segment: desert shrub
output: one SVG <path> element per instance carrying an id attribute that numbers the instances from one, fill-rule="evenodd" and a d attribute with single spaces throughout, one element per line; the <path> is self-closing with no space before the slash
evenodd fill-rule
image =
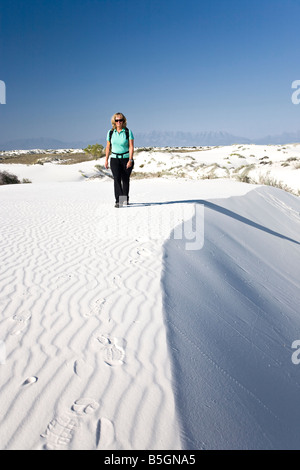
<path id="1" fill-rule="evenodd" d="M 5 171 L 0 171 L 0 185 L 15 184 L 19 184 L 21 183 L 17 176 Z"/>
<path id="2" fill-rule="evenodd" d="M 269 175 L 271 174 L 267 174 L 265 175 L 260 175 L 258 180 L 259 184 L 267 185 L 275 187 L 291 193 L 295 195 L 296 191 L 292 189 L 284 183 L 281 181 L 277 180 L 274 178 Z"/>
<path id="3" fill-rule="evenodd" d="M 93 145 L 89 145 L 84 149 L 83 149 L 86 154 L 96 157 L 100 158 L 101 157 L 104 155 L 104 147 L 101 145 L 97 143 Z"/>
<path id="4" fill-rule="evenodd" d="M 249 176 L 249 172 L 255 168 L 255 165 L 253 164 L 249 165 L 244 165 L 236 169 L 235 172 L 236 172 L 235 177 L 239 182 L 250 183 L 252 183 L 252 179 Z"/>

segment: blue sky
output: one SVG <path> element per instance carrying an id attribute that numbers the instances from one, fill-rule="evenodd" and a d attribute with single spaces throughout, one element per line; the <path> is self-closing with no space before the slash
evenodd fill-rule
<path id="1" fill-rule="evenodd" d="M 0 142 L 17 138 L 50 137 L 66 141 L 79 140 L 104 141 L 112 113 L 119 111 L 124 113 L 133 132 L 168 131 L 223 131 L 251 138 L 300 129 L 300 107 L 291 103 L 292 81 L 300 79 L 299 60 L 299 32 L 300 0 L 294 0 L 42 0 L 1 0 L 0 13 L 0 79 L 6 83 L 6 105 L 0 105 Z"/>

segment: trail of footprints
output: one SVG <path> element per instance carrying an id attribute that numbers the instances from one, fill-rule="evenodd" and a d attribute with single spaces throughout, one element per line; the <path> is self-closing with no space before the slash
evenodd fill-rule
<path id="1" fill-rule="evenodd" d="M 88 398 L 82 398 L 75 401 L 70 410 L 55 417 L 49 423 L 45 431 L 41 436 L 47 442 L 43 445 L 43 449 L 52 450 L 60 450 L 69 449 L 76 434 L 88 416 L 95 412 L 99 408 L 99 404 L 94 399 Z M 103 361 L 104 364 L 111 367 L 116 367 L 120 366 L 124 363 L 126 342 L 123 338 L 116 338 L 101 332 L 96 332 L 92 340 L 96 347 L 96 351 Z M 95 437 L 96 447 L 105 448 L 113 442 L 114 438 L 114 424 L 108 419 L 103 417 L 97 421 L 95 429 Z M 14 315 L 11 319 L 12 325 L 8 333 L 13 336 L 24 334 L 29 326 L 31 319 L 31 313 L 28 311 L 23 311 Z M 73 371 L 77 377 L 85 379 L 93 373 L 93 366 L 87 361 L 80 358 L 74 362 Z M 95 304 L 95 309 L 92 314 L 99 314 L 107 299 L 99 299 Z M 31 386 L 39 381 L 37 376 L 33 376 L 26 379 L 22 384 L 23 387 Z"/>
<path id="2" fill-rule="evenodd" d="M 44 449 L 53 450 L 69 449 L 76 433 L 80 428 L 87 416 L 93 414 L 100 406 L 98 402 L 91 398 L 80 398 L 74 402 L 69 411 L 59 415 L 50 421 L 45 431 L 41 436 L 46 442 L 43 446 Z M 99 352 L 104 363 L 111 367 L 121 366 L 124 362 L 125 356 L 126 340 L 122 338 L 114 338 L 107 334 L 98 333 L 94 336 Z M 113 423 L 108 419 L 103 417 L 97 421 L 97 425 L 95 431 L 95 437 L 96 447 L 105 448 L 113 442 L 115 433 Z M 29 327 L 31 319 L 31 313 L 28 311 L 23 311 L 16 314 L 11 318 L 13 324 L 8 333 L 13 336 L 19 335 Z M 93 367 L 87 362 L 82 359 L 77 359 L 74 363 L 73 371 L 78 377 L 83 378 L 93 373 Z M 95 301 L 88 311 L 83 314 L 86 318 L 100 314 L 105 306 L 108 307 L 109 303 L 106 298 L 100 298 Z M 136 252 L 138 257 L 129 259 L 130 264 L 141 265 L 141 258 L 151 256 L 150 250 L 142 248 Z M 122 283 L 121 275 L 115 274 L 111 280 L 113 285 L 120 287 Z M 30 377 L 21 385 L 25 386 L 32 385 L 38 381 L 38 377 Z M 58 281 L 67 280 L 71 277 L 66 275 L 58 277 Z"/>
<path id="3" fill-rule="evenodd" d="M 47 450 L 61 450 L 69 448 L 84 419 L 96 411 L 100 406 L 98 402 L 90 398 L 82 398 L 75 401 L 70 410 L 54 418 L 48 425 L 45 431 L 41 436 L 46 442 L 43 448 Z M 99 350 L 105 363 L 110 366 L 117 366 L 122 365 L 125 355 L 125 351 L 123 347 L 126 342 L 122 340 L 105 335 L 100 334 L 96 339 L 99 345 Z M 96 447 L 105 448 L 113 442 L 115 433 L 113 423 L 108 419 L 103 417 L 98 420 L 95 432 L 95 437 Z M 92 373 L 92 367 L 82 359 L 77 359 L 74 364 L 74 372 L 78 377 L 85 378 L 86 374 Z M 122 346 L 118 343 L 121 342 Z"/>
<path id="4" fill-rule="evenodd" d="M 46 442 L 43 447 L 45 450 L 61 450 L 70 448 L 73 440 L 87 416 L 93 414 L 100 406 L 98 402 L 91 398 L 82 398 L 75 401 L 69 411 L 59 415 L 52 420 L 48 425 L 45 431 L 41 436 Z M 105 363 L 110 366 L 117 366 L 122 365 L 125 355 L 125 350 L 122 346 L 125 345 L 125 340 L 121 340 L 116 338 L 112 338 L 108 335 L 101 335 L 95 338 L 100 347 L 99 350 Z M 113 442 L 114 438 L 114 424 L 108 419 L 103 417 L 98 420 L 95 432 L 95 437 L 96 447 L 105 448 Z M 81 378 L 85 378 L 87 374 L 93 373 L 92 368 L 87 362 L 82 359 L 77 359 L 74 364 L 74 373 Z M 121 346 L 118 342 L 123 342 Z"/>
<path id="5" fill-rule="evenodd" d="M 82 398 L 75 401 L 70 410 L 57 416 L 50 421 L 45 431 L 41 436 L 46 441 L 42 448 L 48 450 L 63 450 L 69 449 L 76 434 L 80 429 L 85 419 L 99 408 L 98 402 L 90 398 Z M 111 367 L 121 366 L 124 362 L 126 342 L 123 338 L 116 338 L 109 335 L 98 332 L 93 338 L 97 349 L 104 363 Z M 103 417 L 97 421 L 95 432 L 95 437 L 96 447 L 104 449 L 113 442 L 115 433 L 113 423 L 108 419 Z M 31 319 L 31 314 L 26 311 L 13 315 L 12 320 L 13 324 L 10 330 L 10 335 L 19 335 L 26 330 Z M 73 372 L 79 377 L 84 379 L 93 373 L 93 368 L 88 362 L 78 358 L 74 363 Z M 33 376 L 26 379 L 22 385 L 27 387 L 32 385 L 38 381 L 38 377 Z M 105 299 L 101 299 L 94 305 L 96 310 L 93 314 L 98 313 L 106 302 Z"/>

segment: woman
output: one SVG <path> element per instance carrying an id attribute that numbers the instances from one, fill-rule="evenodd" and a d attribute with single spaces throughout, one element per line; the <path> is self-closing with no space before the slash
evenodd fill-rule
<path id="1" fill-rule="evenodd" d="M 130 177 L 134 164 L 133 158 L 134 148 L 134 138 L 131 130 L 127 130 L 127 121 L 125 116 L 121 113 L 115 113 L 111 120 L 112 126 L 112 130 L 108 131 L 107 138 L 105 168 L 108 168 L 108 159 L 111 152 L 110 166 L 113 174 L 114 182 L 115 207 L 121 207 L 129 204 L 129 183 Z"/>

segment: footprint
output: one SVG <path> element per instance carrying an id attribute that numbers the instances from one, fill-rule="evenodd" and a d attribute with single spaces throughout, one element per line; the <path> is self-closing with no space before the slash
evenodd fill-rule
<path id="1" fill-rule="evenodd" d="M 12 318 L 12 319 L 15 323 L 10 332 L 10 335 L 17 335 L 19 334 L 26 328 L 27 324 L 31 318 L 31 316 L 30 312 L 22 312 L 18 314 L 15 314 Z"/>
<path id="2" fill-rule="evenodd" d="M 101 349 L 102 355 L 104 362 L 110 366 L 115 366 L 122 365 L 124 361 L 125 356 L 125 352 L 124 348 L 116 344 L 120 341 L 116 338 L 111 338 L 105 335 L 100 335 L 97 339 L 101 345 Z M 121 340 L 124 346 L 126 340 Z"/>
<path id="3" fill-rule="evenodd" d="M 103 352 L 103 354 L 104 362 L 110 366 L 112 366 L 121 365 L 125 356 L 125 353 L 123 349 L 115 345 L 111 345 L 110 347 L 106 347 Z"/>
<path id="4" fill-rule="evenodd" d="M 81 378 L 85 378 L 92 374 L 93 369 L 92 366 L 87 363 L 82 359 L 79 359 L 74 362 L 74 371 L 77 376 Z"/>
<path id="5" fill-rule="evenodd" d="M 73 437 L 75 428 L 78 428 L 80 424 L 78 419 L 69 414 L 65 414 L 58 417 L 54 419 L 49 423 L 45 432 L 41 437 L 47 439 L 47 443 L 45 444 L 44 448 L 50 450 L 61 450 L 68 447 Z"/>
<path id="6" fill-rule="evenodd" d="M 108 448 L 107 447 L 111 444 L 112 444 L 115 438 L 115 432 L 113 423 L 108 419 L 106 418 L 101 418 L 98 422 L 97 426 L 96 439 L 96 446 L 102 449 Z"/>
<path id="7" fill-rule="evenodd" d="M 88 398 L 83 398 L 75 401 L 72 407 L 72 411 L 74 411 L 79 416 L 87 414 L 92 414 L 99 406 L 99 405 L 95 400 Z"/>
<path id="8" fill-rule="evenodd" d="M 71 408 L 71 411 L 59 416 L 55 418 L 49 423 L 45 432 L 41 437 L 46 439 L 47 441 L 44 448 L 50 450 L 62 450 L 68 448 L 73 438 L 76 431 L 80 426 L 81 421 L 83 417 L 92 413 L 100 406 L 95 400 L 88 398 L 82 398 L 75 401 Z"/>
<path id="9" fill-rule="evenodd" d="M 91 307 L 90 311 L 85 313 L 84 315 L 85 317 L 96 316 L 100 314 L 104 307 L 107 301 L 106 298 L 101 298 L 103 299 L 97 299 Z"/>

